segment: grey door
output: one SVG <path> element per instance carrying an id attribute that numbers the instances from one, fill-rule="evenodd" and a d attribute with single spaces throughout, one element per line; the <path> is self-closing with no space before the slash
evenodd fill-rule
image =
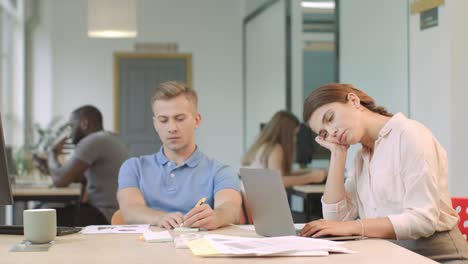
<path id="1" fill-rule="evenodd" d="M 151 103 L 151 99 L 154 88 L 160 83 L 165 81 L 172 80 L 183 82 L 191 86 L 191 54 L 152 54 L 130 53 L 116 53 L 114 56 L 115 74 L 115 129 L 119 132 L 122 139 L 127 145 L 132 156 L 138 156 L 153 153 L 159 150 L 161 142 L 153 127 Z"/>

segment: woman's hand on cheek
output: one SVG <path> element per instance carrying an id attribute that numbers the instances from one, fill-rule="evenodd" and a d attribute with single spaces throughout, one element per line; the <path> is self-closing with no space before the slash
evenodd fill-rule
<path id="1" fill-rule="evenodd" d="M 342 151 L 346 152 L 348 150 L 349 146 L 350 145 L 346 145 L 340 144 L 337 142 L 332 141 L 333 139 L 329 137 L 330 138 L 324 139 L 323 137 L 317 136 L 315 139 L 318 144 L 325 148 L 326 148 L 332 152 L 337 151 Z"/>

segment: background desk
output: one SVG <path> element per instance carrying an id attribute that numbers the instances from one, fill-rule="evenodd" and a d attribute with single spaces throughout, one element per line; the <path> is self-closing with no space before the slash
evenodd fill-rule
<path id="1" fill-rule="evenodd" d="M 81 194 L 81 184 L 72 184 L 67 187 L 52 187 L 40 185 L 35 186 L 35 185 L 12 184 L 12 194 L 15 201 L 37 201 L 60 202 L 64 202 L 80 200 Z"/>
<path id="2" fill-rule="evenodd" d="M 318 219 L 322 218 L 322 213 L 321 198 L 325 189 L 325 184 L 311 184 L 307 185 L 293 186 L 287 190 L 288 198 L 294 222 L 297 223 L 306 223 Z"/>
<path id="3" fill-rule="evenodd" d="M 65 187 L 52 187 L 39 184 L 38 185 L 30 184 L 12 184 L 12 194 L 14 202 L 13 223 L 21 225 L 22 223 L 22 210 L 27 209 L 27 202 L 32 201 L 45 202 L 72 203 L 74 204 L 76 209 L 75 216 L 75 222 L 78 223 L 77 221 L 79 216 L 81 197 L 81 184 L 75 183 Z M 24 202 L 21 204 L 16 202 Z"/>
<path id="4" fill-rule="evenodd" d="M 227 263 L 244 264 L 267 263 L 271 264 L 280 263 L 344 263 L 348 264 L 359 263 L 384 263 L 437 263 L 387 241 L 370 239 L 346 242 L 345 246 L 358 252 L 353 254 L 335 254 L 325 257 L 293 257 L 253 258 L 249 257 L 235 258 L 203 258 L 193 256 L 189 249 L 175 249 L 174 243 L 148 243 L 138 240 L 139 234 L 112 234 L 90 235 L 75 234 L 56 238 L 55 244 L 46 252 L 9 252 L 12 246 L 20 242 L 23 238 L 22 236 L 0 235 L 0 260 L 1 264 L 20 263 L 46 263 L 50 264 L 77 263 L 110 263 L 114 264 L 125 263 L 169 263 L 174 264 L 205 263 Z M 232 226 L 209 232 L 220 234 L 230 235 L 257 236 L 253 231 L 243 230 L 237 227 Z"/>

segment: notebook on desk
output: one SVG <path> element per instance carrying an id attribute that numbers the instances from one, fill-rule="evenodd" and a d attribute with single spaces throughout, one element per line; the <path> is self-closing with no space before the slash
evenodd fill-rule
<path id="1" fill-rule="evenodd" d="M 295 228 L 285 189 L 279 172 L 267 169 L 241 168 L 240 173 L 241 179 L 244 186 L 247 199 L 254 224 L 256 233 L 267 237 L 297 235 L 301 229 Z M 350 240 L 363 238 L 360 236 L 329 236 L 323 238 L 331 240 Z"/>

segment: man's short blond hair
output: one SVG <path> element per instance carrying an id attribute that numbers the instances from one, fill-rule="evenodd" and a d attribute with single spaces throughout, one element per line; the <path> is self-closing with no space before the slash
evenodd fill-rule
<path id="1" fill-rule="evenodd" d="M 168 100 L 176 97 L 182 94 L 186 97 L 186 99 L 194 105 L 195 109 L 197 109 L 198 99 L 196 91 L 184 84 L 176 81 L 168 81 L 160 84 L 154 91 L 152 98 L 152 106 L 156 100 Z"/>

